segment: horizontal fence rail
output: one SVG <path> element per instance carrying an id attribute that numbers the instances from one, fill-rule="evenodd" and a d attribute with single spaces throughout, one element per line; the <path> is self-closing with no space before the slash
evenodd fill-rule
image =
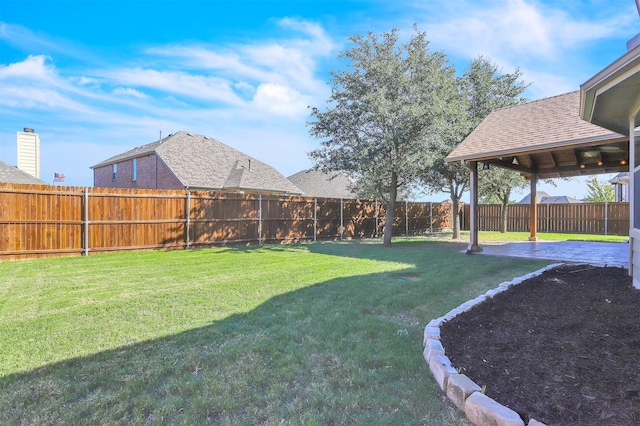
<path id="1" fill-rule="evenodd" d="M 614 235 L 628 236 L 630 223 L 629 218 L 630 211 L 628 202 L 612 202 L 608 203 L 577 203 L 555 204 L 537 204 L 537 232 Z M 530 205 L 516 204 L 509 204 L 507 211 L 507 231 L 518 232 L 530 232 Z M 501 205 L 478 205 L 478 216 L 479 230 L 488 231 L 500 231 L 501 213 Z M 464 229 L 469 231 L 470 207 L 467 203 L 462 209 Z"/>
<path id="2" fill-rule="evenodd" d="M 0 183 L 0 261 L 44 257 L 68 256 L 128 250 L 183 249 L 221 245 L 287 243 L 300 241 L 337 240 L 379 236 L 383 234 L 386 217 L 386 204 L 375 200 L 336 199 L 202 191 L 125 189 L 27 185 Z M 451 203 L 411 202 L 399 201 L 395 207 L 392 235 L 417 235 L 451 228 Z"/>

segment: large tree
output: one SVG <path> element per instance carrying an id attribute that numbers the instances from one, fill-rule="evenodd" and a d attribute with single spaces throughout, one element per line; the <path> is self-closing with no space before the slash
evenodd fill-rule
<path id="1" fill-rule="evenodd" d="M 458 108 L 449 110 L 449 117 L 445 119 L 446 126 L 440 127 L 438 153 L 440 158 L 434 162 L 434 166 L 423 176 L 423 183 L 428 192 L 443 192 L 449 194 L 453 205 L 453 238 L 457 239 L 460 235 L 459 203 L 463 193 L 469 189 L 469 171 L 462 165 L 445 163 L 444 158 L 471 133 L 489 113 L 496 109 L 502 108 L 521 103 L 526 100 L 522 96 L 528 85 L 520 80 L 522 73 L 517 69 L 512 73 L 501 73 L 497 66 L 488 59 L 481 56 L 471 61 L 469 66 L 458 80 L 459 101 L 454 105 Z"/>
<path id="2" fill-rule="evenodd" d="M 370 33 L 366 36 L 358 35 L 350 37 L 353 46 L 340 54 L 339 58 L 346 60 L 348 69 L 331 72 L 331 95 L 326 109 L 311 108 L 310 135 L 322 139 L 321 148 L 308 153 L 316 168 L 324 171 L 343 170 L 356 179 L 356 190 L 369 195 L 373 192 L 386 202 L 387 212 L 384 233 L 384 245 L 390 247 L 395 203 L 399 191 L 407 191 L 433 162 L 432 151 L 429 146 L 436 122 L 450 105 L 455 93 L 455 72 L 442 52 L 431 52 L 425 34 L 414 28 L 415 32 L 406 43 L 400 43 L 398 30 L 394 29 L 379 36 Z"/>

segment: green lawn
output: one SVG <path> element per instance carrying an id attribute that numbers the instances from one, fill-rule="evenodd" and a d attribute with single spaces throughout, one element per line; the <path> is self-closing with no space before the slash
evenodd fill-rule
<path id="1" fill-rule="evenodd" d="M 537 233 L 537 236 L 540 241 L 583 241 L 606 242 L 623 242 L 629 240 L 628 236 L 605 235 L 583 234 L 548 233 Z M 483 242 L 511 242 L 528 241 L 530 234 L 529 232 L 512 232 L 502 233 L 495 231 L 480 231 L 478 236 L 481 246 Z M 443 241 L 450 240 L 452 236 L 452 232 L 444 232 L 433 235 L 432 239 Z M 470 235 L 470 231 L 461 231 L 461 236 L 460 240 L 468 242 Z"/>
<path id="2" fill-rule="evenodd" d="M 462 415 L 445 400 L 422 358 L 422 334 L 425 323 L 499 283 L 543 267 L 545 262 L 461 254 L 464 244 L 414 238 L 398 240 L 390 250 L 371 242 L 326 243 L 187 251 L 118 253 L 83 257 L 0 263 L 0 424 L 328 424 L 407 424 L 452 425 L 467 424 Z"/>

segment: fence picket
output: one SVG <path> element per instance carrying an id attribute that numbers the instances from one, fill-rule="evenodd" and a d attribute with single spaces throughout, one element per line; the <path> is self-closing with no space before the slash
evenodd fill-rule
<path id="1" fill-rule="evenodd" d="M 538 220 L 538 232 L 563 233 L 596 234 L 620 235 L 625 236 L 629 234 L 629 202 L 613 202 L 611 203 L 579 203 L 557 204 L 539 204 L 537 208 Z M 530 205 L 510 204 L 507 211 L 507 231 L 518 232 L 529 232 Z M 488 231 L 499 231 L 499 219 L 500 205 L 479 205 L 479 230 Z M 470 207 L 467 203 L 462 208 L 464 230 L 469 230 L 469 221 Z"/>
<path id="2" fill-rule="evenodd" d="M 0 261 L 53 256 L 86 255 L 108 251 L 155 249 L 172 249 L 232 244 L 282 243 L 320 239 L 343 239 L 363 237 L 376 237 L 383 228 L 386 206 L 376 200 L 356 200 L 320 199 L 271 195 L 175 190 L 145 190 L 102 188 L 88 188 L 0 183 Z M 450 203 L 429 204 L 429 214 L 425 213 L 428 203 L 406 203 L 398 203 L 393 219 L 404 232 L 414 234 L 450 228 Z"/>

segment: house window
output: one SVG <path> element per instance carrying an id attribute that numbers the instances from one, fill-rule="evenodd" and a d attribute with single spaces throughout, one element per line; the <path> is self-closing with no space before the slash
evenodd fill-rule
<path id="1" fill-rule="evenodd" d="M 136 181 L 137 179 L 137 159 L 133 159 L 132 162 L 132 181 Z"/>
<path id="2" fill-rule="evenodd" d="M 112 167 L 112 172 L 114 182 L 116 179 L 117 181 L 117 164 L 113 164 Z"/>

